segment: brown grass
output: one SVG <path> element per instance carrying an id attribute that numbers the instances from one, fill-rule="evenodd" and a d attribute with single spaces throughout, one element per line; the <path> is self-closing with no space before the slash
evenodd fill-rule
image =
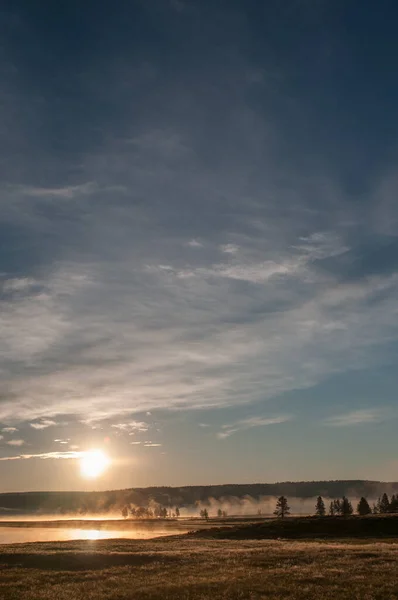
<path id="1" fill-rule="evenodd" d="M 215 600 L 288 599 L 390 600 L 398 598 L 398 540 L 381 541 L 305 542 L 258 540 L 204 540 L 182 537 L 141 541 L 127 540 L 51 543 L 4 546 L 0 552 L 0 598 L 7 600 L 97 600 L 157 599 L 168 600 L 211 599 Z"/>

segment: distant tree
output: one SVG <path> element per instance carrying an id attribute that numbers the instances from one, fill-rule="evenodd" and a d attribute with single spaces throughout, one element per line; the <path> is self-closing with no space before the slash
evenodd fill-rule
<path id="1" fill-rule="evenodd" d="M 129 510 L 127 505 L 123 506 L 123 507 L 121 511 L 122 515 L 122 516 L 125 520 L 127 518 L 129 514 Z"/>
<path id="2" fill-rule="evenodd" d="M 326 512 L 325 505 L 322 497 L 320 496 L 318 496 L 315 509 L 315 513 L 316 515 L 321 517 L 325 516 Z"/>
<path id="3" fill-rule="evenodd" d="M 361 498 L 357 506 L 357 511 L 359 515 L 363 516 L 371 514 L 372 511 L 370 507 L 368 502 L 365 497 L 361 497 Z"/>
<path id="4" fill-rule="evenodd" d="M 224 509 L 222 512 L 222 518 L 226 518 L 228 515 L 228 514 Z"/>
<path id="5" fill-rule="evenodd" d="M 340 499 L 336 499 L 334 500 L 333 501 L 334 515 L 341 515 L 342 513 L 342 502 Z"/>
<path id="6" fill-rule="evenodd" d="M 175 515 L 177 518 L 180 517 L 180 511 L 178 505 L 175 509 Z"/>
<path id="7" fill-rule="evenodd" d="M 385 493 L 384 493 L 381 498 L 379 502 L 379 513 L 381 514 L 385 514 L 389 512 L 390 512 L 390 502 L 387 494 Z"/>
<path id="8" fill-rule="evenodd" d="M 336 512 L 335 514 L 335 508 L 334 501 L 331 501 L 329 507 L 329 515 L 331 516 L 335 516 Z"/>
<path id="9" fill-rule="evenodd" d="M 223 512 L 221 508 L 219 508 L 217 512 L 217 516 L 220 518 L 222 518 L 223 514 Z"/>
<path id="10" fill-rule="evenodd" d="M 353 512 L 353 508 L 351 503 L 344 495 L 341 502 L 341 514 L 344 516 L 348 516 L 352 514 Z"/>
<path id="11" fill-rule="evenodd" d="M 275 509 L 274 514 L 275 515 L 280 518 L 284 518 L 286 516 L 290 514 L 290 508 L 287 501 L 286 497 L 282 495 L 278 498 Z"/>
<path id="12" fill-rule="evenodd" d="M 205 508 L 200 511 L 200 516 L 205 519 L 208 520 L 209 517 L 207 509 Z"/>
<path id="13" fill-rule="evenodd" d="M 398 513 L 398 498 L 396 495 L 392 495 L 390 502 L 390 512 L 393 513 Z"/>
<path id="14" fill-rule="evenodd" d="M 137 507 L 135 511 L 135 516 L 136 518 L 140 518 L 142 519 L 147 518 L 148 514 L 147 509 L 144 507 L 140 507 Z"/>
<path id="15" fill-rule="evenodd" d="M 377 514 L 379 513 L 379 509 L 378 508 L 377 503 L 373 503 L 372 508 L 372 514 Z"/>

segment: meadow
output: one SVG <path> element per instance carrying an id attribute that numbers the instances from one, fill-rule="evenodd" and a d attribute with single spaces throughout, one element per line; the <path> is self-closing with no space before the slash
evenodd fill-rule
<path id="1" fill-rule="evenodd" d="M 398 598 L 398 538 L 380 539 L 303 539 L 299 540 L 273 539 L 230 539 L 226 539 L 219 530 L 218 535 L 205 537 L 202 533 L 147 540 L 109 540 L 35 543 L 4 546 L 0 547 L 0 599 L 11 600 L 123 600 L 131 599 L 154 600 L 185 600 L 292 599 L 390 600 Z"/>

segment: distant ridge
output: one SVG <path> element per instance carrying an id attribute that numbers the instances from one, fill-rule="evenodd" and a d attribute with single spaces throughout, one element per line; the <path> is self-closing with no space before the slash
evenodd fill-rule
<path id="1" fill-rule="evenodd" d="M 360 480 L 333 480 L 331 481 L 311 481 L 241 484 L 232 484 L 172 487 L 161 486 L 97 492 L 17 492 L 0 494 L 0 513 L 5 514 L 11 510 L 23 513 L 77 513 L 82 514 L 91 513 L 104 513 L 116 510 L 125 505 L 147 506 L 152 502 L 167 507 L 183 507 L 190 508 L 215 502 L 228 503 L 238 507 L 244 503 L 259 502 L 265 498 L 278 496 L 283 494 L 289 498 L 308 499 L 320 495 L 326 498 L 338 498 L 344 495 L 354 498 L 364 496 L 371 500 L 377 498 L 385 492 L 390 495 L 394 493 L 398 495 L 398 482 L 387 482 Z"/>

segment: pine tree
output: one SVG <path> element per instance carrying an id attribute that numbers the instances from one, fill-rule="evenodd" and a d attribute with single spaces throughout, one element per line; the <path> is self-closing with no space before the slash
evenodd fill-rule
<path id="1" fill-rule="evenodd" d="M 386 493 L 384 493 L 381 498 L 379 505 L 379 510 L 380 514 L 385 514 L 389 512 L 390 508 L 390 502 Z"/>
<path id="2" fill-rule="evenodd" d="M 371 514 L 372 511 L 366 498 L 362 497 L 361 498 L 357 506 L 357 511 L 359 515 L 363 516 Z"/>
<path id="3" fill-rule="evenodd" d="M 277 501 L 276 506 L 274 513 L 277 517 L 284 518 L 285 516 L 290 514 L 290 508 L 288 505 L 286 497 L 282 496 L 280 496 Z"/>
<path id="4" fill-rule="evenodd" d="M 339 515 L 343 514 L 342 511 L 342 501 L 339 499 L 335 499 L 333 502 L 334 509 L 334 513 L 335 515 Z"/>
<path id="5" fill-rule="evenodd" d="M 396 495 L 392 495 L 390 502 L 390 512 L 393 513 L 398 513 L 398 498 Z"/>
<path id="6" fill-rule="evenodd" d="M 178 505 L 175 509 L 175 514 L 177 518 L 180 517 L 180 511 Z"/>
<path id="7" fill-rule="evenodd" d="M 344 495 L 341 502 L 341 514 L 344 516 L 348 516 L 352 514 L 353 512 L 353 508 L 350 501 Z"/>
<path id="8" fill-rule="evenodd" d="M 316 504 L 316 509 L 315 514 L 320 517 L 324 517 L 326 513 L 325 505 L 322 497 L 320 496 L 318 496 Z"/>
<path id="9" fill-rule="evenodd" d="M 335 502 L 331 501 L 329 507 L 329 515 L 331 516 L 335 516 L 335 508 L 334 503 Z"/>

